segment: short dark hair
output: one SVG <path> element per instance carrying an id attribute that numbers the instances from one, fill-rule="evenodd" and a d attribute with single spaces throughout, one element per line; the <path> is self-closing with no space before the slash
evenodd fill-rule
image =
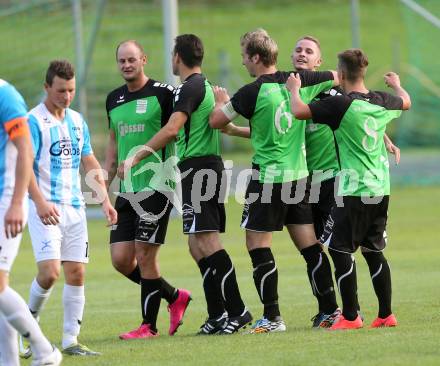
<path id="1" fill-rule="evenodd" d="M 193 34 L 184 34 L 176 37 L 175 39 L 174 54 L 178 54 L 181 59 L 186 66 L 192 68 L 192 67 L 201 66 L 203 60 L 204 54 L 204 49 L 203 44 L 200 38 Z"/>
<path id="2" fill-rule="evenodd" d="M 55 60 L 51 61 L 47 70 L 45 80 L 48 85 L 51 86 L 53 82 L 54 77 L 57 76 L 65 80 L 71 80 L 75 76 L 75 72 L 74 67 L 68 60 Z"/>
<path id="3" fill-rule="evenodd" d="M 125 40 L 121 42 L 117 45 L 115 53 L 116 59 L 117 61 L 118 57 L 118 51 L 121 46 L 125 44 L 130 43 L 136 46 L 141 53 L 142 56 L 146 55 L 145 54 L 144 50 L 142 46 L 138 41 L 131 39 L 129 40 Z"/>
<path id="4" fill-rule="evenodd" d="M 278 47 L 275 41 L 269 35 L 265 29 L 259 28 L 253 31 L 245 33 L 240 39 L 240 45 L 244 47 L 245 51 L 249 57 L 251 57 L 258 54 L 264 66 L 267 67 L 277 64 Z"/>
<path id="5" fill-rule="evenodd" d="M 302 40 L 308 40 L 314 42 L 317 46 L 320 52 L 321 50 L 321 48 L 319 40 L 315 37 L 310 35 L 305 35 L 297 40 L 297 43 Z"/>
<path id="6" fill-rule="evenodd" d="M 367 56 L 361 49 L 354 48 L 346 50 L 338 54 L 339 66 L 340 69 L 345 72 L 347 80 L 352 82 L 362 78 L 363 79 L 366 73 L 367 67 L 369 63 Z"/>

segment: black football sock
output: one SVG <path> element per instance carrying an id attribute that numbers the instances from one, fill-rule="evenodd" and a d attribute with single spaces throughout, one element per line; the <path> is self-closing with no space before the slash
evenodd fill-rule
<path id="1" fill-rule="evenodd" d="M 142 312 L 143 324 L 150 324 L 150 329 L 156 332 L 157 331 L 156 324 L 159 309 L 162 295 L 162 282 L 160 278 L 154 279 L 145 279 L 141 278 L 141 304 Z"/>
<path id="2" fill-rule="evenodd" d="M 392 314 L 391 306 L 392 290 L 390 269 L 387 261 L 382 252 L 362 252 L 363 255 L 368 265 L 373 285 L 379 304 L 379 311 L 378 316 L 381 318 L 385 318 Z"/>
<path id="3" fill-rule="evenodd" d="M 202 276 L 203 286 L 207 307 L 208 315 L 209 319 L 217 319 L 222 316 L 225 311 L 220 287 L 215 279 L 210 266 L 206 258 L 199 259 L 198 265 Z"/>
<path id="4" fill-rule="evenodd" d="M 270 248 L 258 248 L 250 251 L 249 252 L 252 261 L 253 269 L 253 275 L 255 286 L 259 295 L 260 299 L 264 306 L 264 317 L 269 320 L 274 320 L 280 316 L 280 312 L 278 302 L 278 295 L 277 291 L 278 281 L 278 273 L 274 258 Z"/>
<path id="5" fill-rule="evenodd" d="M 335 265 L 335 277 L 343 303 L 343 314 L 346 319 L 351 321 L 356 319 L 358 315 L 357 311 L 358 309 L 357 289 L 356 266 L 354 258 L 349 254 L 340 252 L 330 249 L 329 252 Z"/>
<path id="6" fill-rule="evenodd" d="M 174 302 L 178 297 L 179 291 L 178 293 L 178 289 L 177 289 L 171 285 L 162 277 L 160 279 L 162 283 L 162 298 L 163 298 L 170 304 Z"/>
<path id="7" fill-rule="evenodd" d="M 130 274 L 126 275 L 125 276 L 132 281 L 137 284 L 140 284 L 141 280 L 141 275 L 139 266 L 137 265 L 133 271 Z"/>
<path id="8" fill-rule="evenodd" d="M 162 284 L 162 297 L 170 304 L 174 302 L 177 299 L 178 295 L 178 290 L 176 289 L 168 283 L 165 279 L 161 278 Z M 141 275 L 139 266 L 137 265 L 133 271 L 129 274 L 125 276 L 132 281 L 137 284 L 140 284 L 141 280 Z"/>
<path id="9" fill-rule="evenodd" d="M 318 301 L 319 311 L 327 314 L 331 314 L 336 310 L 337 306 L 336 298 L 330 264 L 327 256 L 318 242 L 316 244 L 304 249 L 300 251 L 307 264 L 307 271 L 313 294 L 314 294 Z"/>
<path id="10" fill-rule="evenodd" d="M 233 317 L 241 315 L 244 312 L 245 306 L 242 300 L 236 278 L 235 270 L 230 258 L 226 251 L 223 249 L 218 251 L 206 258 L 211 268 L 216 282 L 221 292 L 220 292 L 224 302 L 224 305 L 229 317 Z"/>

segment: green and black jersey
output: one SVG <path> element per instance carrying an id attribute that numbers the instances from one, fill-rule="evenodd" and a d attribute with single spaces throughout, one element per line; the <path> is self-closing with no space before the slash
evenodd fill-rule
<path id="1" fill-rule="evenodd" d="M 305 135 L 307 164 L 310 175 L 313 176 L 313 182 L 315 183 L 332 178 L 337 175 L 339 169 L 339 165 L 338 161 L 334 135 L 330 127 L 326 125 L 313 123 L 313 120 L 306 120 Z M 316 96 L 313 101 L 323 100 L 331 96 L 340 95 L 344 92 L 339 87 L 335 87 Z"/>
<path id="2" fill-rule="evenodd" d="M 209 124 L 209 116 L 215 105 L 214 95 L 210 84 L 202 74 L 194 73 L 187 78 L 180 86 L 176 88 L 174 102 L 174 107 L 173 112 L 182 112 L 186 114 L 188 118 L 183 128 L 179 131 L 177 143 L 177 150 L 180 161 L 193 157 L 209 156 L 211 155 L 220 156 L 220 131 L 216 129 L 211 128 Z"/>
<path id="3" fill-rule="evenodd" d="M 138 149 L 152 138 L 167 122 L 172 112 L 174 91 L 172 86 L 149 79 L 142 88 L 134 92 L 130 92 L 125 84 L 107 95 L 106 106 L 110 128 L 115 132 L 118 154 L 118 164 L 134 154 Z M 149 156 L 131 170 L 130 175 L 121 181 L 120 192 L 136 192 L 157 188 L 152 186 L 152 178 L 158 173 L 166 159 L 175 155 L 175 148 L 174 143 L 169 143 L 166 147 Z"/>
<path id="4" fill-rule="evenodd" d="M 295 120 L 290 109 L 290 93 L 286 88 L 285 84 L 291 72 L 276 71 L 276 73 L 262 75 L 253 82 L 242 87 L 231 99 L 232 106 L 236 112 L 249 120 L 251 132 L 251 143 L 254 150 L 253 163 L 259 166 L 261 182 L 270 182 L 279 183 L 292 181 L 300 179 L 308 175 L 305 146 L 305 121 Z M 331 88 L 333 83 L 333 73 L 327 72 L 298 71 L 302 82 L 300 93 L 302 100 L 306 103 L 311 102 L 318 94 Z"/>
<path id="5" fill-rule="evenodd" d="M 339 195 L 346 196 L 380 196 L 389 195 L 390 189 L 388 157 L 383 139 L 387 123 L 400 116 L 403 104 L 402 98 L 383 92 L 371 91 L 366 94 L 355 92 L 345 95 L 335 96 L 311 103 L 309 106 L 311 110 L 313 122 L 329 125 L 334 132 L 339 153 L 341 171 L 337 174 L 340 176 Z"/>

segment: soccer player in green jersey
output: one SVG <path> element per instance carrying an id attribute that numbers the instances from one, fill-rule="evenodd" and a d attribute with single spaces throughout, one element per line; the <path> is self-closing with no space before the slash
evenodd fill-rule
<path id="1" fill-rule="evenodd" d="M 343 312 L 330 329 L 355 329 L 363 326 L 363 322 L 357 311 L 357 291 L 356 268 L 353 254 L 360 245 L 364 248 L 363 255 L 366 259 L 379 305 L 378 317 L 372 322 L 371 327 L 388 327 L 397 325 L 397 321 L 391 310 L 391 276 L 389 266 L 382 252 L 386 245 L 386 227 L 390 188 L 389 175 L 389 166 L 383 137 L 387 123 L 401 115 L 402 110 L 409 109 L 411 102 L 408 93 L 401 87 L 398 75 L 394 73 L 385 74 L 385 83 L 394 90 L 396 96 L 384 92 L 370 91 L 363 83 L 368 64 L 367 56 L 359 49 L 351 49 L 338 54 L 338 75 L 344 94 L 305 104 L 300 96 L 301 80 L 293 74 L 288 79 L 287 86 L 291 92 L 291 107 L 295 117 L 302 120 L 312 119 L 314 123 L 327 124 L 334 130 L 336 142 L 338 147 L 341 170 L 338 174 L 340 179 L 338 195 L 342 197 L 343 207 L 334 206 L 325 226 L 321 239 L 329 248 L 335 267 L 335 274 L 343 304 Z"/>
<path id="2" fill-rule="evenodd" d="M 138 329 L 120 335 L 121 339 L 149 338 L 157 335 L 156 321 L 162 297 L 167 301 L 170 314 L 169 334 L 173 335 L 181 323 L 185 311 L 191 298 L 188 290 L 176 289 L 161 277 L 158 260 L 159 247 L 164 243 L 172 204 L 163 189 L 168 187 L 158 187 L 153 181 L 155 171 L 162 169 L 165 162 L 175 156 L 175 144 L 171 141 L 154 155 L 145 160 L 140 168 L 131 172 L 126 180 L 120 182 L 120 192 L 116 200 L 115 208 L 118 212 L 118 223 L 112 227 L 110 238 L 112 263 L 117 270 L 141 287 L 141 305 L 143 322 Z M 125 84 L 111 92 L 107 97 L 106 106 L 109 123 L 109 142 L 106 154 L 105 167 L 109 175 L 107 185 L 111 183 L 116 174 L 117 163 L 123 161 L 133 153 L 134 149 L 152 137 L 167 122 L 172 110 L 174 87 L 149 78 L 144 71 L 147 58 L 141 45 L 133 39 L 119 44 L 116 50 L 116 60 Z M 140 172 L 145 165 L 151 168 Z M 169 186 L 167 190 L 172 191 L 173 187 Z"/>
<path id="3" fill-rule="evenodd" d="M 183 232 L 188 235 L 188 241 L 191 254 L 198 264 L 203 276 L 203 285 L 208 306 L 208 319 L 201 327 L 199 334 L 232 333 L 236 332 L 251 321 L 252 317 L 242 301 L 237 282 L 234 267 L 228 254 L 221 244 L 219 234 L 225 230 L 225 212 L 221 188 L 221 184 L 224 168 L 220 153 L 220 132 L 209 127 L 209 116 L 214 107 L 214 96 L 211 86 L 202 73 L 201 66 L 204 54 L 202 41 L 192 33 L 176 36 L 173 54 L 173 72 L 180 77 L 182 83 L 175 91 L 173 112 L 164 127 L 143 146 L 135 155 L 119 165 L 118 174 L 123 179 L 128 170 L 170 142 L 177 138 L 177 150 L 180 161 L 178 166 L 182 174 L 182 202 Z M 228 317 L 225 323 L 225 309 Z"/>
<path id="4" fill-rule="evenodd" d="M 335 185 L 336 181 L 335 177 L 339 170 L 339 165 L 333 132 L 329 126 L 322 124 L 316 124 L 311 120 L 307 120 L 305 130 L 306 152 L 307 164 L 311 180 L 310 201 L 312 208 L 315 232 L 318 239 L 322 235 L 324 226 L 330 213 L 332 207 L 336 204 L 335 199 Z M 318 39 L 312 36 L 302 36 L 296 43 L 291 55 L 292 65 L 296 71 L 303 70 L 307 70 L 316 71 L 320 66 L 322 62 L 321 53 L 321 47 Z M 331 326 L 337 312 L 327 315 L 321 304 L 322 301 L 318 291 L 313 291 L 319 303 L 319 312 L 313 319 L 313 327 L 326 327 Z M 400 158 L 400 151 L 385 134 L 384 138 L 388 152 L 395 154 L 397 164 Z M 327 91 L 319 94 L 314 100 L 320 100 L 343 93 L 339 86 Z M 314 266 L 308 269 L 309 278 L 312 278 Z"/>
<path id="5" fill-rule="evenodd" d="M 312 274 L 310 279 L 313 290 L 321 296 L 327 314 L 331 314 L 337 309 L 329 262 L 314 234 L 312 212 L 305 192 L 308 174 L 305 153 L 304 131 L 305 123 L 294 121 L 289 106 L 289 92 L 285 87 L 285 83 L 290 73 L 278 71 L 276 66 L 278 51 L 275 41 L 262 28 L 241 36 L 242 58 L 243 64 L 255 81 L 239 89 L 231 100 L 223 89 L 216 89 L 216 107 L 210 118 L 211 126 L 228 130 L 230 122 L 240 114 L 249 120 L 251 133 L 251 143 L 255 152 L 252 160 L 253 166 L 253 175 L 247 189 L 241 226 L 246 230 L 246 244 L 252 261 L 255 285 L 264 307 L 263 317 L 254 324 L 251 333 L 273 332 L 286 330 L 286 326 L 280 314 L 277 289 L 278 283 L 278 272 L 271 249 L 272 231 L 280 231 L 286 226 L 293 241 L 303 255 Z M 330 89 L 334 84 L 334 73 L 301 71 L 298 76 L 305 82 L 300 94 L 305 101 L 310 101 L 321 92 Z M 233 124 L 233 135 L 236 128 Z M 236 134 L 243 133 L 240 129 Z"/>

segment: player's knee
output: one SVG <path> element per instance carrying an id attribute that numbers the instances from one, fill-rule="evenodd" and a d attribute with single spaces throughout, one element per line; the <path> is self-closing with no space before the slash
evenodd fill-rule
<path id="1" fill-rule="evenodd" d="M 157 261 L 157 256 L 149 253 L 140 253 L 136 255 L 137 262 L 140 268 L 149 267 L 156 265 Z"/>
<path id="2" fill-rule="evenodd" d="M 197 246 L 201 254 L 205 257 L 209 256 L 218 251 L 223 249 L 223 247 L 219 240 L 218 233 L 216 232 L 214 233 L 208 233 L 196 234 L 197 242 Z"/>
<path id="3" fill-rule="evenodd" d="M 50 267 L 51 268 L 47 268 L 43 271 L 40 271 L 40 272 L 37 277 L 37 281 L 40 286 L 45 289 L 48 289 L 52 287 L 58 279 L 60 275 L 60 271 L 59 268 L 53 267 L 54 268 Z"/>
<path id="4" fill-rule="evenodd" d="M 83 284 L 85 275 L 85 266 L 81 264 L 77 264 L 79 265 L 72 266 L 67 270 L 65 271 L 66 281 L 69 284 L 78 286 Z"/>
<path id="5" fill-rule="evenodd" d="M 115 269 L 119 272 L 124 275 L 128 275 L 129 274 L 133 271 L 136 266 L 135 260 L 129 260 L 124 256 L 120 256 L 112 255 L 112 264 Z"/>

